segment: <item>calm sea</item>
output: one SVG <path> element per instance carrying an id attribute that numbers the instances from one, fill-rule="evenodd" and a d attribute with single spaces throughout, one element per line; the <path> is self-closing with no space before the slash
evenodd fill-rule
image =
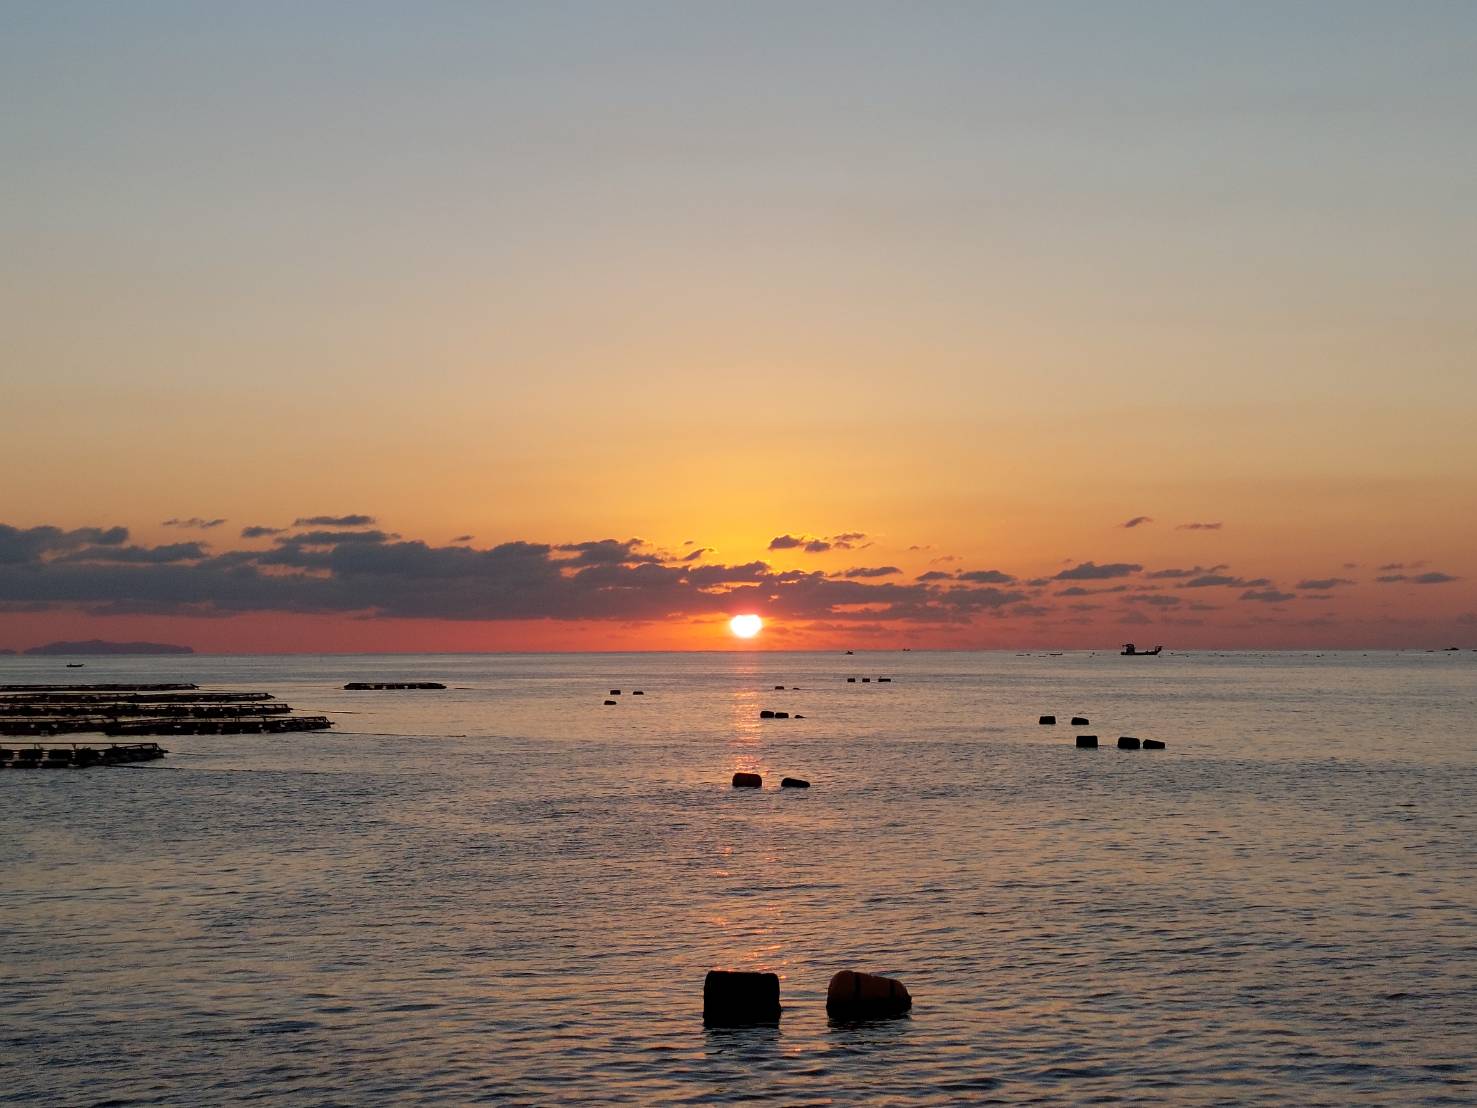
<path id="1" fill-rule="evenodd" d="M 1085 1103 L 1473 1104 L 1477 1092 L 1477 653 L 1034 656 L 920 653 L 102 658 L 70 671 L 58 659 L 0 658 L 0 681 L 151 679 L 259 689 L 337 719 L 332 734 L 168 738 L 169 758 L 142 767 L 0 774 L 0 1101 L 55 1104 L 706 1103 L 756 1099 L 791 1104 Z M 778 972 L 785 1011 L 777 1029 L 703 1030 L 702 975 L 713 966 Z M 842 967 L 896 975 L 916 998 L 910 1018 L 851 1027 L 827 1022 L 824 985 Z M 445 680 L 447 692 L 346 693 L 337 686 L 360 679 Z M 1074 750 L 1070 714 L 1086 714 L 1105 749 Z M 1166 752 L 1119 752 L 1119 734 L 1166 740 Z M 763 791 L 731 790 L 738 769 L 763 773 Z M 786 773 L 814 782 L 808 793 L 774 788 Z M 765 707 L 807 718 L 760 722 Z"/>

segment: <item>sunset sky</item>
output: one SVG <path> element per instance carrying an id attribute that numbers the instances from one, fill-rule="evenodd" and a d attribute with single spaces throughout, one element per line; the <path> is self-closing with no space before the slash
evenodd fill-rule
<path id="1" fill-rule="evenodd" d="M 370 3 L 11 3 L 0 17 L 0 649 L 64 639 L 148 639 L 222 651 L 1107 647 L 1125 641 L 1187 647 L 1477 647 L 1477 5 L 1466 3 Z M 741 645 L 726 624 L 740 610 L 764 616 L 765 631 Z"/>

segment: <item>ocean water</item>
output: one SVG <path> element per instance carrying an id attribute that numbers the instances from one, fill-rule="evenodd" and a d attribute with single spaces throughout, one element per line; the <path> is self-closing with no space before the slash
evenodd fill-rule
<path id="1" fill-rule="evenodd" d="M 338 721 L 331 734 L 170 737 L 164 761 L 109 769 L 0 774 L 0 1101 L 37 1104 L 780 1103 L 1470 1104 L 1477 1100 L 1477 653 L 1031 656 L 917 652 L 840 654 L 97 658 L 70 672 L 56 659 L 0 658 L 0 681 L 145 679 L 264 689 Z M 703 974 L 714 966 L 778 972 L 785 1011 L 777 1027 L 705 1031 L 700 1017 Z M 908 1018 L 849 1026 L 826 1019 L 825 982 L 842 967 L 898 976 L 916 1000 Z M 361 679 L 445 680 L 447 692 L 344 693 L 338 685 Z M 1104 749 L 1074 750 L 1070 714 L 1087 714 Z M 1118 734 L 1166 740 L 1165 752 L 1119 752 Z M 762 792 L 728 787 L 738 769 L 763 773 Z M 774 787 L 785 773 L 813 781 L 807 793 Z M 847 675 L 894 677 L 890 684 L 846 684 Z M 760 722 L 764 707 L 808 717 Z"/>

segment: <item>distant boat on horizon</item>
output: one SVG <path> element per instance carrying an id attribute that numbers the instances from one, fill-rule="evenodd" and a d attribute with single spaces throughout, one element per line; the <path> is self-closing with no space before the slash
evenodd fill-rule
<path id="1" fill-rule="evenodd" d="M 1152 650 L 1138 651 L 1134 643 L 1125 643 L 1120 653 L 1122 656 L 1156 656 L 1163 650 L 1163 645 L 1156 645 Z"/>

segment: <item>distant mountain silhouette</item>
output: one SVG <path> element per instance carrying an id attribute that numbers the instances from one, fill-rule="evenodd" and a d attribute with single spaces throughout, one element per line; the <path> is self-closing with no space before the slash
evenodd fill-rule
<path id="1" fill-rule="evenodd" d="M 70 642 L 60 641 L 27 649 L 22 653 L 29 655 L 104 655 L 131 654 L 157 655 L 194 654 L 193 648 L 179 645 L 142 642 L 116 642 L 100 640 Z"/>

